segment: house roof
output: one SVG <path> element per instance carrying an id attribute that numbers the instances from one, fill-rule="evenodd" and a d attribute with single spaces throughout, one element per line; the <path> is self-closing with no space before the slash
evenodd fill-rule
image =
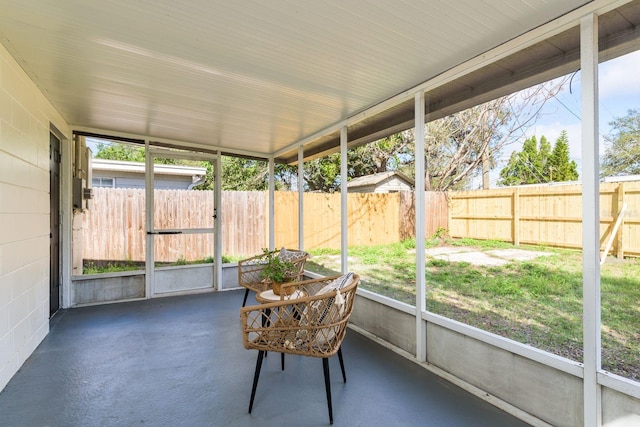
<path id="1" fill-rule="evenodd" d="M 385 172 L 377 173 L 363 176 L 355 178 L 351 180 L 347 183 L 347 188 L 353 188 L 367 186 L 376 185 L 391 177 L 396 176 L 405 181 L 410 185 L 414 187 L 415 183 L 414 180 L 402 173 L 397 171 L 387 171 Z"/>
<path id="2" fill-rule="evenodd" d="M 347 126 L 350 144 L 361 144 L 413 126 L 414 91 L 425 89 L 428 121 L 526 86 L 579 69 L 579 19 L 591 12 L 600 14 L 600 38 L 602 59 L 627 52 L 638 38 L 640 1 L 600 0 L 529 1 L 476 0 L 368 3 L 365 8 L 361 1 L 322 2 L 195 0 L 151 0 L 144 2 L 58 0 L 54 2 L 26 2 L 22 0 L 0 0 L 0 41 L 75 131 L 91 135 L 108 135 L 132 141 L 148 139 L 156 144 L 262 157 L 274 156 L 278 162 L 296 162 L 300 144 L 309 159 L 337 149 L 341 127 Z M 16 90 L 32 82 L 15 82 Z"/>
<path id="3" fill-rule="evenodd" d="M 144 175 L 145 171 L 145 164 L 140 162 L 119 161 L 115 160 L 99 159 L 94 158 L 91 162 L 92 169 L 95 171 L 104 171 L 138 173 Z M 154 164 L 154 174 L 161 175 L 186 176 L 202 176 L 206 175 L 206 168 L 202 167 L 198 167 L 177 165 Z"/>

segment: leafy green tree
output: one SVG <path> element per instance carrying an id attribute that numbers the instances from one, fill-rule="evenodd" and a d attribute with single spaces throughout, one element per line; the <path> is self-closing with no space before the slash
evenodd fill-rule
<path id="1" fill-rule="evenodd" d="M 375 173 L 393 170 L 402 166 L 409 159 L 413 159 L 413 134 L 409 130 L 366 144 L 351 148 L 347 150 L 347 177 L 350 179 Z M 327 156 L 307 162 L 304 166 L 305 189 L 310 191 L 331 192 L 340 189 L 340 153 L 334 153 Z"/>
<path id="2" fill-rule="evenodd" d="M 95 158 L 113 160 L 137 162 L 145 163 L 145 148 L 142 147 L 119 143 L 105 143 L 99 142 L 97 145 L 97 151 L 94 156 Z"/>
<path id="3" fill-rule="evenodd" d="M 545 136 L 541 136 L 539 145 L 535 136 L 525 139 L 521 152 L 513 152 L 507 165 L 501 170 L 498 185 L 508 186 L 552 182 L 570 181 L 578 179 L 577 163 L 569 159 L 569 145 L 566 131 L 562 131 L 554 146 L 553 151 Z"/>
<path id="4" fill-rule="evenodd" d="M 550 157 L 549 157 L 548 162 L 549 180 L 553 182 L 561 182 L 578 180 L 579 175 L 577 169 L 577 163 L 570 158 L 568 137 L 566 131 L 563 130 L 559 138 L 557 139 Z"/>
<path id="5" fill-rule="evenodd" d="M 340 166 L 340 153 L 334 153 L 327 156 L 313 160 L 304 164 L 304 177 L 306 189 L 310 191 L 328 192 L 332 192 L 339 188 Z"/>
<path id="6" fill-rule="evenodd" d="M 264 191 L 268 189 L 268 163 L 263 160 L 227 156 L 223 156 L 221 160 L 222 168 L 221 176 L 222 182 L 222 190 L 229 191 Z M 293 183 L 291 179 L 292 167 L 285 165 L 276 164 L 274 172 L 275 186 L 276 190 L 291 189 Z M 195 189 L 213 189 L 213 165 L 208 162 L 204 162 L 204 165 L 207 169 L 207 176 L 205 182 Z"/>
<path id="7" fill-rule="evenodd" d="M 636 174 L 640 174 L 640 109 L 629 109 L 626 116 L 616 118 L 609 123 L 613 130 L 612 134 L 605 137 L 605 139 L 609 145 L 606 150 L 603 159 L 601 167 L 601 174 L 604 176 L 615 176 Z"/>
<path id="8" fill-rule="evenodd" d="M 263 191 L 268 189 L 268 164 L 264 161 L 235 157 L 223 156 L 221 161 L 222 167 L 222 189 L 228 191 Z"/>

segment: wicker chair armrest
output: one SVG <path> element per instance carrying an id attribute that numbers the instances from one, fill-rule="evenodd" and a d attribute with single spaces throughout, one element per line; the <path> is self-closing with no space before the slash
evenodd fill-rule
<path id="1" fill-rule="evenodd" d="M 267 254 L 261 254 L 239 261 L 238 264 L 238 283 L 239 285 L 252 290 L 256 292 L 260 292 L 267 289 L 269 285 L 263 282 L 262 271 L 266 264 Z"/>
<path id="2" fill-rule="evenodd" d="M 263 265 L 267 262 L 267 254 L 260 254 L 255 256 L 238 261 L 238 266 L 239 270 L 254 269 Z"/>

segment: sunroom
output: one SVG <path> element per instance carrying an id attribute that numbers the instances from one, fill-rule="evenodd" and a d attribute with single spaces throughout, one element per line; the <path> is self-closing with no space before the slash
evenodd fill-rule
<path id="1" fill-rule="evenodd" d="M 639 50 L 640 0 L 534 1 L 381 2 L 365 5 L 355 2 L 301 4 L 293 2 L 103 2 L 79 5 L 65 0 L 42 5 L 9 0 L 0 2 L 0 210 L 0 389 L 0 404 L 21 367 L 46 339 L 57 311 L 92 310 L 90 299 L 80 300 L 79 287 L 86 282 L 75 270 L 75 217 L 91 197 L 90 179 L 83 167 L 83 140 L 97 138 L 136 145 L 146 150 L 146 212 L 153 211 L 154 159 L 172 157 L 207 160 L 219 174 L 222 155 L 265 160 L 270 172 L 268 245 L 278 247 L 274 223 L 274 169 L 277 164 L 297 165 L 300 183 L 305 162 L 332 153 L 341 152 L 341 270 L 350 271 L 347 222 L 347 150 L 408 129 L 424 135 L 425 124 L 487 101 L 580 71 L 583 358 L 572 360 L 480 330 L 427 310 L 426 296 L 429 285 L 423 238 L 415 241 L 415 303 L 400 302 L 361 287 L 349 325 L 357 336 L 382 346 L 531 425 L 638 425 L 640 421 L 640 385 L 602 368 L 600 277 L 601 221 L 599 194 L 599 64 Z M 206 288 L 171 287 L 181 276 L 154 267 L 154 241 L 184 230 L 158 228 L 149 214 L 144 225 L 146 265 L 140 276 L 116 275 L 115 282 L 136 284 L 138 291 L 121 299 L 152 303 L 165 296 L 190 298 L 205 293 L 242 298 L 233 277 L 223 269 L 221 231 L 217 215 L 225 216 L 216 179 L 211 221 L 185 233 L 213 233 L 212 259 Z M 425 236 L 425 141 L 415 139 L 415 236 Z M 303 186 L 298 186 L 299 204 L 288 221 L 299 230 L 298 247 L 305 250 Z"/>

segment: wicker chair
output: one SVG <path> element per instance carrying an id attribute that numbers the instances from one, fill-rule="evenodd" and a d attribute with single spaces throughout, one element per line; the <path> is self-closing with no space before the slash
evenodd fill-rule
<path id="1" fill-rule="evenodd" d="M 241 308 L 241 319 L 244 348 L 258 350 L 258 354 L 248 412 L 251 414 L 263 359 L 267 352 L 278 352 L 282 354 L 282 367 L 284 371 L 284 354 L 290 354 L 322 358 L 326 393 L 330 423 L 333 424 L 333 417 L 328 358 L 338 354 L 343 379 L 346 383 L 346 375 L 340 346 L 345 336 L 349 318 L 351 314 L 360 276 L 350 273 L 346 275 L 283 284 L 283 287 L 294 287 L 308 296 L 296 299 L 287 299 L 281 295 L 281 301 Z"/>
<path id="2" fill-rule="evenodd" d="M 270 288 L 270 283 L 263 281 L 262 272 L 268 255 L 274 253 L 278 253 L 278 256 L 294 264 L 294 271 L 289 278 L 292 281 L 299 281 L 303 278 L 305 264 L 310 255 L 306 251 L 287 249 L 283 248 L 279 250 L 267 252 L 238 262 L 238 284 L 246 288 L 243 301 L 242 308 L 246 305 L 248 294 L 250 290 L 258 293 Z"/>

